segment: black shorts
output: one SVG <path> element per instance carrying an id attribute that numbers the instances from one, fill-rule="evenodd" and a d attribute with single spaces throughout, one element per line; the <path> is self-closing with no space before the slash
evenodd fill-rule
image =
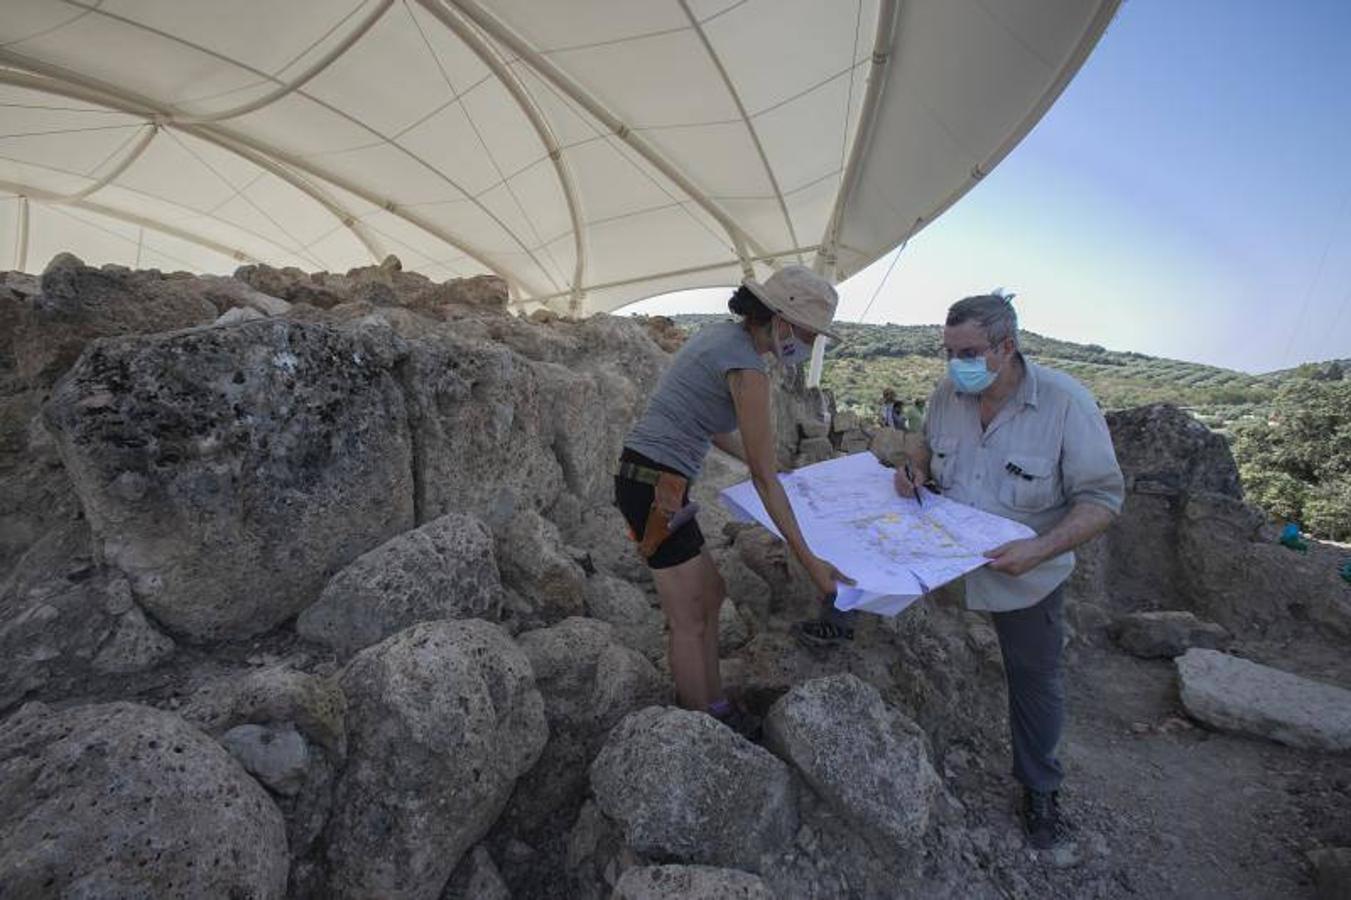
<path id="1" fill-rule="evenodd" d="M 654 500 L 655 486 L 615 476 L 615 505 L 623 515 L 630 529 L 630 535 L 636 542 L 641 541 Z M 697 557 L 705 543 L 705 538 L 695 519 L 690 519 L 669 535 L 646 561 L 649 568 L 656 570 L 673 567 Z M 621 462 L 629 462 L 646 467 L 685 476 L 676 469 L 662 464 L 625 447 L 620 458 Z M 687 484 L 684 502 L 689 503 L 689 489 Z"/>

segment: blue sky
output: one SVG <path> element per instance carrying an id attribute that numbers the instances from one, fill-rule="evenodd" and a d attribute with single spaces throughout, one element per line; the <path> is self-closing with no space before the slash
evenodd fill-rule
<path id="1" fill-rule="evenodd" d="M 867 322 L 927 323 L 940 321 L 948 303 L 1000 285 L 1016 292 L 1023 327 L 1051 336 L 1259 372 L 1351 353 L 1351 0 L 1295 0 L 1279 4 L 1249 0 L 1127 0 L 1093 55 L 1047 116 L 989 177 L 908 245 L 866 317 Z M 892 259 L 891 253 L 841 286 L 840 318 L 858 321 Z M 726 292 L 691 291 L 646 301 L 627 311 L 713 311 L 725 309 Z"/>

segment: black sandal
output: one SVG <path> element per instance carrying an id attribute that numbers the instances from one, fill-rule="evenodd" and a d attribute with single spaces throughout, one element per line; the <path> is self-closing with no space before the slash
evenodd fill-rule
<path id="1" fill-rule="evenodd" d="M 824 618 L 820 618 L 797 623 L 793 628 L 794 637 L 803 645 L 813 647 L 822 647 L 837 646 L 854 639 L 854 628 Z"/>

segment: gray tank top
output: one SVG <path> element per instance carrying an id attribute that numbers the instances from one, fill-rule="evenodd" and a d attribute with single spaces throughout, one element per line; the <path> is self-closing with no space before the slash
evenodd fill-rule
<path id="1" fill-rule="evenodd" d="M 767 371 L 766 361 L 756 352 L 751 336 L 740 323 L 727 321 L 707 325 L 690 338 L 678 352 L 656 388 L 645 412 L 625 439 L 625 446 L 686 475 L 692 480 L 698 475 L 711 445 L 711 435 L 734 431 L 737 427 L 735 410 L 727 378 L 729 371 L 741 369 Z"/>

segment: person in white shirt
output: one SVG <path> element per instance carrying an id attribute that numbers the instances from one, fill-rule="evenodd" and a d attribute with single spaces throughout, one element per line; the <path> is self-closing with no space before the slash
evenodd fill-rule
<path id="1" fill-rule="evenodd" d="M 1105 420 L 1090 392 L 1066 374 L 1028 362 L 1019 350 L 1016 315 L 1010 297 L 997 293 L 966 298 L 950 307 L 942 337 L 949 370 L 929 399 L 922 446 L 911 455 L 910 476 L 898 469 L 895 486 L 907 498 L 931 481 L 947 497 L 1030 526 L 1038 535 L 989 550 L 990 563 L 965 578 L 967 608 L 990 611 L 999 638 L 1008 688 L 1014 775 L 1025 787 L 1024 822 L 1034 847 L 1053 846 L 1060 834 L 1058 795 L 1064 773 L 1055 753 L 1065 719 L 1061 653 L 1063 642 L 1063 586 L 1075 563 L 1072 549 L 1106 530 L 1123 507 L 1124 483 Z"/>

